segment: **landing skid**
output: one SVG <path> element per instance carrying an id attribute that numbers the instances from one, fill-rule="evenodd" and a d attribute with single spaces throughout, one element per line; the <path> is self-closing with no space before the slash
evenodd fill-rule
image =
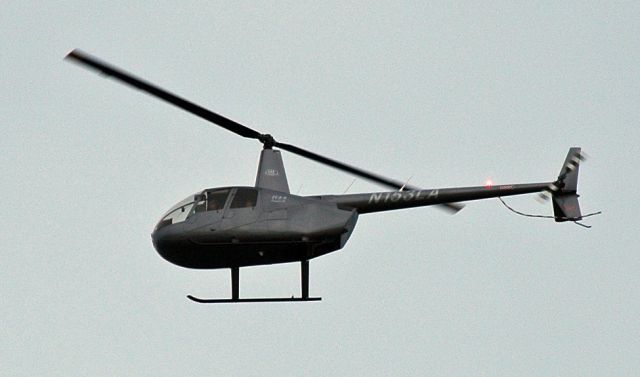
<path id="1" fill-rule="evenodd" d="M 210 299 L 204 299 L 189 295 L 186 296 L 191 300 L 198 303 L 253 303 L 276 302 L 297 302 L 320 301 L 322 297 L 309 297 L 309 264 L 308 260 L 303 260 L 301 263 L 301 297 L 271 298 L 239 298 L 239 267 L 232 267 L 231 272 L 232 298 Z"/>
<path id="2" fill-rule="evenodd" d="M 195 297 L 191 295 L 187 295 L 187 298 L 195 302 L 200 303 L 253 303 L 276 302 L 297 302 L 316 301 L 320 301 L 322 297 L 311 297 L 305 298 L 301 297 L 279 298 L 249 298 L 227 299 L 204 299 Z"/>

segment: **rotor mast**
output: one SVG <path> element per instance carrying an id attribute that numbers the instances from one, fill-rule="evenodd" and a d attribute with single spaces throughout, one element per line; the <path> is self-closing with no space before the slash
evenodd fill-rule
<path id="1" fill-rule="evenodd" d="M 256 179 L 255 187 L 277 191 L 285 193 L 290 193 L 287 178 L 281 154 L 279 150 L 275 150 L 271 148 L 267 148 L 267 143 L 261 152 Z"/>

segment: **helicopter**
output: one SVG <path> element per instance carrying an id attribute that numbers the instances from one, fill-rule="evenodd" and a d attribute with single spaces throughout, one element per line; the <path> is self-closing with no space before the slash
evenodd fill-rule
<path id="1" fill-rule="evenodd" d="M 218 303 L 318 301 L 322 298 L 309 296 L 309 260 L 342 249 L 355 229 L 359 215 L 410 208 L 436 205 L 454 213 L 462 209 L 460 202 L 491 198 L 536 193 L 546 198 L 551 196 L 554 215 L 550 216 L 557 222 L 577 222 L 582 219 L 577 192 L 579 165 L 584 158 L 579 147 L 570 148 L 556 180 L 547 182 L 424 189 L 376 174 L 318 154 L 294 145 L 277 141 L 272 135 L 259 132 L 180 97 L 82 51 L 77 48 L 66 55 L 65 59 L 97 71 L 180 108 L 242 137 L 258 140 L 262 145 L 255 184 L 251 186 L 220 187 L 203 189 L 189 196 L 172 207 L 163 215 L 151 234 L 153 246 L 161 257 L 176 265 L 193 269 L 231 269 L 231 298 L 204 299 L 188 295 L 189 299 L 199 303 Z M 354 175 L 386 187 L 393 191 L 351 194 L 306 196 L 294 195 L 290 191 L 280 149 Z M 300 262 L 301 274 L 300 297 L 272 297 L 240 298 L 240 267 L 285 263 Z"/>

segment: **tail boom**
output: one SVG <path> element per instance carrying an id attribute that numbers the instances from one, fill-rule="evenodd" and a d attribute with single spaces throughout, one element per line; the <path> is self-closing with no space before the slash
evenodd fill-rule
<path id="1" fill-rule="evenodd" d="M 475 200 L 540 192 L 548 189 L 552 182 L 517 184 L 452 188 L 384 192 L 342 195 L 322 196 L 321 199 L 337 203 L 341 207 L 355 210 L 362 214 L 441 204 Z"/>
<path id="2" fill-rule="evenodd" d="M 563 166 L 556 181 L 550 182 L 452 188 L 384 192 L 341 195 L 334 195 L 315 197 L 320 199 L 336 203 L 339 207 L 347 209 L 354 209 L 360 214 L 370 213 L 433 205 L 453 203 L 491 198 L 543 192 L 551 193 L 553 204 L 555 222 L 577 221 L 582 219 L 578 198 L 577 190 L 579 162 L 583 159 L 580 148 L 574 147 L 569 150 Z"/>

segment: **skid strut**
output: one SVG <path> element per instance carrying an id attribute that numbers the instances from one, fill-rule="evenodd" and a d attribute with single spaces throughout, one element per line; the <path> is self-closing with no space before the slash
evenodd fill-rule
<path id="1" fill-rule="evenodd" d="M 308 301 L 320 301 L 322 297 L 309 297 L 309 261 L 304 259 L 301 263 L 301 297 L 291 297 L 255 298 L 239 298 L 239 267 L 231 267 L 231 299 L 204 299 L 195 297 L 191 295 L 186 296 L 191 300 L 200 303 L 240 303 L 263 302 L 294 302 L 299 301 L 303 302 Z"/>

